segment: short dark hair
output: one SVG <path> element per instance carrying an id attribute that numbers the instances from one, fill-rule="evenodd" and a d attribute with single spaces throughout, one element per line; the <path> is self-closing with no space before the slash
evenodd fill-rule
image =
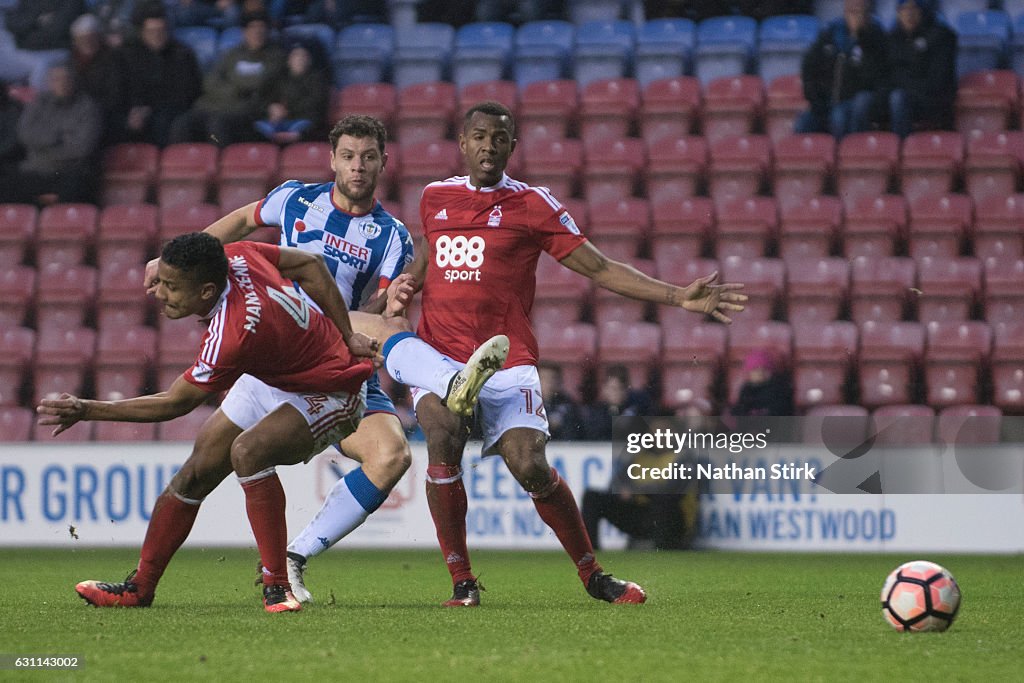
<path id="1" fill-rule="evenodd" d="M 387 133 L 383 124 L 379 119 L 368 115 L 355 114 L 346 116 L 337 122 L 330 131 L 329 138 L 332 152 L 336 149 L 338 141 L 343 135 L 358 138 L 375 138 L 378 144 L 379 150 L 383 155 L 387 139 Z"/>
<path id="2" fill-rule="evenodd" d="M 465 131 L 473 115 L 478 112 L 489 116 L 502 117 L 507 117 L 509 121 L 510 133 L 513 138 L 515 137 L 515 121 L 511 111 L 507 106 L 496 101 L 484 101 L 474 105 L 468 109 L 464 116 L 463 125 L 463 130 Z"/>
<path id="3" fill-rule="evenodd" d="M 222 243 L 210 234 L 202 232 L 192 232 L 179 235 L 168 241 L 164 246 L 161 253 L 161 261 L 185 273 L 201 284 L 211 282 L 222 288 L 226 282 L 228 270 L 228 262 Z"/>

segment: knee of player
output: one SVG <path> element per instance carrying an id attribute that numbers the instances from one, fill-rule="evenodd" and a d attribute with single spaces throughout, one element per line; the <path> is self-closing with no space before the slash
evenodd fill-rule
<path id="1" fill-rule="evenodd" d="M 236 438 L 232 444 L 230 454 L 232 469 L 240 476 L 250 475 L 265 468 L 264 463 L 260 462 L 262 450 L 259 445 L 258 439 L 247 433 L 243 433 Z"/>
<path id="2" fill-rule="evenodd" d="M 392 444 L 382 443 L 376 457 L 380 467 L 387 471 L 391 478 L 396 482 L 408 470 L 412 462 L 412 457 L 411 450 L 407 442 L 403 440 L 401 442 Z"/>
<path id="3" fill-rule="evenodd" d="M 398 333 L 407 332 L 412 332 L 413 328 L 407 317 L 403 316 L 396 316 L 384 319 L 384 331 L 387 337 Z"/>
<path id="4" fill-rule="evenodd" d="M 535 492 L 542 489 L 550 483 L 552 475 L 550 466 L 545 457 L 543 452 L 529 451 L 523 451 L 513 454 L 506 454 L 505 459 L 511 473 L 524 489 L 530 492 Z"/>

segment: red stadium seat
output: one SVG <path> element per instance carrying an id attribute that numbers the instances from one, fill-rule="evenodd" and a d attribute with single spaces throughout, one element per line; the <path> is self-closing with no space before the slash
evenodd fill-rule
<path id="1" fill-rule="evenodd" d="M 0 269 L 0 327 L 11 327 L 20 326 L 25 320 L 27 313 L 35 295 L 37 278 L 36 269 L 30 266 L 14 265 Z"/>
<path id="2" fill-rule="evenodd" d="M 414 227 L 420 226 L 419 201 L 425 186 L 429 183 L 456 175 L 459 171 L 461 158 L 456 143 L 445 140 L 415 143 L 409 145 L 401 144 L 401 154 L 403 160 L 400 183 L 400 192 L 403 222 Z"/>
<path id="3" fill-rule="evenodd" d="M 211 204 L 198 204 L 185 207 L 160 207 L 159 212 L 159 242 L 162 243 L 178 235 L 190 232 L 201 231 L 220 218 L 222 214 L 218 206 Z"/>
<path id="4" fill-rule="evenodd" d="M 94 330 L 87 328 L 74 328 L 51 331 L 40 330 L 36 352 L 36 361 L 32 379 L 33 393 L 32 401 L 36 405 L 42 398 L 59 396 L 63 391 L 81 396 L 84 389 L 87 374 L 91 369 L 95 346 L 96 334 Z"/>
<path id="5" fill-rule="evenodd" d="M 155 441 L 158 423 L 104 422 L 95 423 L 93 434 L 93 440 L 99 442 L 132 442 Z"/>
<path id="6" fill-rule="evenodd" d="M 421 142 L 429 142 L 448 138 L 455 112 L 456 101 L 456 88 L 451 82 L 426 82 L 409 85 L 399 91 L 395 130 L 397 139 L 405 146 Z"/>
<path id="7" fill-rule="evenodd" d="M 464 112 L 473 106 L 484 101 L 496 101 L 508 107 L 518 122 L 518 111 L 519 93 L 515 83 L 507 80 L 498 80 L 496 81 L 479 81 L 465 85 L 458 91 L 458 112 Z M 457 126 L 461 131 L 461 123 Z"/>
<path id="8" fill-rule="evenodd" d="M 537 81 L 526 85 L 520 93 L 520 114 L 517 123 L 517 136 L 522 140 L 528 140 L 538 137 L 547 137 L 566 138 L 576 125 L 580 105 L 578 87 L 574 80 L 551 80 L 549 81 Z M 542 128 L 544 135 L 537 134 Z"/>
<path id="9" fill-rule="evenodd" d="M 845 220 L 842 232 L 844 255 L 849 258 L 861 256 L 876 258 L 895 255 L 897 243 L 905 233 L 907 222 L 907 210 L 905 200 L 899 195 L 884 195 L 879 197 L 865 198 L 851 205 L 845 204 Z"/>
<path id="10" fill-rule="evenodd" d="M 111 400 L 143 394 L 146 385 L 148 372 L 151 364 L 156 357 L 157 335 L 153 328 L 141 326 L 124 329 L 105 329 L 100 331 L 94 360 L 96 396 L 101 400 Z"/>
<path id="11" fill-rule="evenodd" d="M 779 255 L 786 260 L 820 258 L 828 256 L 837 240 L 842 219 L 842 204 L 836 197 L 821 196 L 811 198 L 799 203 L 780 206 L 779 244 Z"/>
<path id="12" fill-rule="evenodd" d="M 994 196 L 1005 196 L 1015 192 L 1024 172 L 1024 132 L 999 130 L 991 132 L 975 131 L 968 136 L 965 166 L 965 183 L 967 191 L 977 203 Z"/>
<path id="13" fill-rule="evenodd" d="M 337 121 L 349 114 L 364 114 L 373 116 L 381 120 L 387 130 L 392 130 L 394 123 L 394 113 L 397 107 L 397 91 L 394 86 L 388 83 L 359 83 L 348 85 L 338 91 L 333 99 L 331 119 Z"/>
<path id="14" fill-rule="evenodd" d="M 648 160 L 645 177 L 647 195 L 653 202 L 672 201 L 696 195 L 703 182 L 708 162 L 708 153 L 706 141 L 700 136 L 678 136 L 662 139 L 656 144 L 649 144 L 647 152 Z"/>
<path id="15" fill-rule="evenodd" d="M 716 393 L 723 362 L 727 349 L 727 328 L 723 325 L 712 323 L 693 324 L 689 319 L 677 314 L 664 317 L 662 324 L 662 357 L 660 368 L 662 391 L 662 403 L 670 408 L 688 404 L 699 399 L 712 400 Z"/>
<path id="16" fill-rule="evenodd" d="M 982 291 L 982 269 L 980 260 L 972 257 L 951 258 L 925 257 L 918 260 L 918 320 L 923 322 L 942 321 L 957 321 L 970 319 Z"/>
<path id="17" fill-rule="evenodd" d="M 101 273 L 99 278 L 98 297 L 96 304 L 97 327 L 102 331 L 114 327 L 122 327 L 126 324 L 144 325 L 151 300 L 143 287 L 145 264 L 137 263 L 125 263 L 112 266 Z"/>
<path id="18" fill-rule="evenodd" d="M 858 366 L 858 379 L 860 387 L 860 403 L 870 408 L 886 405 L 909 403 L 917 392 L 919 367 L 923 356 L 925 335 L 923 324 L 907 322 L 868 321 L 860 325 L 860 352 Z"/>
<path id="19" fill-rule="evenodd" d="M 652 81 L 643 89 L 639 123 L 642 137 L 647 143 L 650 150 L 657 147 L 660 141 L 675 139 L 689 135 L 693 129 L 701 107 L 701 92 L 700 85 L 696 78 L 681 76 Z"/>
<path id="20" fill-rule="evenodd" d="M 992 132 L 1006 130 L 1011 127 L 1011 115 L 1019 109 L 1020 95 L 1017 76 L 1012 71 L 980 71 L 961 76 L 957 93 L 956 108 L 957 129 L 964 134 L 977 130 Z"/>
<path id="21" fill-rule="evenodd" d="M 661 329 L 657 324 L 631 321 L 605 320 L 599 324 L 598 353 L 600 364 L 599 381 L 603 380 L 604 373 L 610 365 L 625 365 L 629 372 L 630 386 L 640 388 L 648 385 L 653 371 L 660 357 L 662 336 Z"/>
<path id="22" fill-rule="evenodd" d="M 771 166 L 771 155 L 770 144 L 766 136 L 756 135 L 741 135 L 720 138 L 711 143 L 708 177 L 709 194 L 717 205 L 737 199 L 753 198 L 766 183 Z"/>
<path id="23" fill-rule="evenodd" d="M 852 262 L 850 299 L 851 318 L 854 322 L 861 323 L 873 320 L 895 322 L 903 319 L 910 306 L 912 289 L 916 286 L 916 264 L 912 259 L 899 257 L 871 258 L 873 257 L 856 257 Z"/>
<path id="24" fill-rule="evenodd" d="M 924 196 L 912 201 L 909 206 L 908 243 L 910 256 L 917 259 L 927 256 L 940 257 L 957 257 L 970 235 L 973 222 L 973 205 L 969 196 L 958 194 Z"/>
<path id="25" fill-rule="evenodd" d="M 781 367 L 787 371 L 791 368 L 792 352 L 792 330 L 788 323 L 770 321 L 760 322 L 745 317 L 741 320 L 737 319 L 729 328 L 729 346 L 727 358 L 727 400 L 731 405 L 737 401 L 740 389 L 745 377 L 742 367 L 746 357 L 755 351 L 767 350 L 777 359 Z"/>
<path id="26" fill-rule="evenodd" d="M 5 268 L 23 263 L 30 248 L 34 243 L 37 228 L 38 210 L 35 206 L 27 204 L 0 204 L 0 268 Z"/>
<path id="27" fill-rule="evenodd" d="M 943 408 L 939 413 L 936 429 L 936 437 L 939 442 L 955 446 L 961 444 L 994 444 L 1000 441 L 1002 411 L 997 407 L 989 405 L 957 405 Z"/>
<path id="28" fill-rule="evenodd" d="M 329 142 L 298 142 L 285 146 L 281 152 L 276 180 L 276 184 L 289 180 L 298 180 L 308 183 L 328 182 L 335 180 L 330 165 L 331 148 Z"/>
<path id="29" fill-rule="evenodd" d="M 847 135 L 839 144 L 838 155 L 837 190 L 846 207 L 850 207 L 863 198 L 874 198 L 887 192 L 891 184 L 897 169 L 900 146 L 899 139 L 894 133 L 876 132 L 865 132 Z"/>
<path id="30" fill-rule="evenodd" d="M 741 75 L 713 79 L 705 88 L 702 127 L 703 133 L 711 145 L 727 137 L 751 134 L 764 111 L 766 94 L 762 80 L 758 76 Z"/>
<path id="31" fill-rule="evenodd" d="M 952 192 L 961 172 L 964 158 L 964 143 L 962 135 L 956 132 L 931 131 L 910 134 L 902 143 L 901 184 L 902 194 L 911 202 L 921 197 Z"/>
<path id="32" fill-rule="evenodd" d="M 636 80 L 623 78 L 598 80 L 590 83 L 582 90 L 580 97 L 580 137 L 590 142 L 619 139 L 628 135 L 639 110 L 640 104 L 640 91 Z"/>
<path id="33" fill-rule="evenodd" d="M 753 322 L 770 320 L 778 307 L 785 292 L 785 263 L 780 259 L 766 258 L 744 259 L 740 257 L 732 256 L 722 260 L 720 282 L 737 282 L 745 284 L 744 292 L 748 297 L 742 319 Z"/>
<path id="34" fill-rule="evenodd" d="M 648 202 L 643 199 L 628 197 L 615 200 L 587 201 L 587 211 L 589 218 L 587 234 L 599 249 L 607 254 L 624 255 L 628 258 L 635 257 L 639 252 L 650 230 L 651 216 Z"/>
<path id="35" fill-rule="evenodd" d="M 157 146 L 146 143 L 122 143 L 106 148 L 103 157 L 103 182 L 102 201 L 104 205 L 145 203 L 149 198 L 158 172 L 160 151 Z"/>
<path id="36" fill-rule="evenodd" d="M 582 172 L 584 195 L 590 201 L 612 201 L 633 196 L 640 196 L 638 182 L 643 176 L 643 171 L 647 162 L 644 142 L 638 138 L 620 138 L 584 143 L 584 163 Z"/>
<path id="37" fill-rule="evenodd" d="M 646 316 L 649 306 L 647 302 L 629 298 L 600 287 L 595 287 L 593 301 L 593 314 L 594 322 L 600 327 L 610 321 L 618 321 L 624 323 L 641 323 Z M 653 261 L 634 258 L 624 261 L 641 272 L 651 277 L 657 277 L 656 265 Z"/>
<path id="38" fill-rule="evenodd" d="M 1024 320 L 1024 259 L 1020 258 L 1001 259 L 989 258 L 984 261 L 984 277 L 985 281 L 983 307 L 985 320 L 991 324 Z"/>
<path id="39" fill-rule="evenodd" d="M 23 442 L 32 440 L 33 428 L 37 418 L 34 410 L 27 408 L 15 406 L 0 406 L 0 442 Z"/>
<path id="40" fill-rule="evenodd" d="M 60 264 L 50 264 L 40 269 L 36 304 L 37 328 L 42 332 L 78 327 L 84 324 L 93 308 L 97 290 L 97 270 L 89 266 L 64 266 Z"/>
<path id="41" fill-rule="evenodd" d="M 208 143 L 179 143 L 166 146 L 161 154 L 158 187 L 158 202 L 161 207 L 186 206 L 206 201 L 209 195 L 210 186 L 216 173 L 219 151 L 215 145 Z"/>
<path id="42" fill-rule="evenodd" d="M 991 359 L 993 390 L 993 404 L 1008 413 L 1016 415 L 1024 414 L 1024 322 L 1017 321 L 995 324 L 993 351 Z"/>
<path id="43" fill-rule="evenodd" d="M 823 193 L 830 176 L 834 173 L 836 149 L 835 140 L 831 135 L 821 134 L 804 134 L 784 137 L 774 143 L 774 167 L 773 178 L 774 194 L 783 208 L 802 205 L 808 200 Z"/>
<path id="44" fill-rule="evenodd" d="M 576 192 L 583 163 L 582 146 L 578 140 L 550 139 L 543 138 L 533 141 L 527 140 L 522 148 L 524 179 L 530 184 L 536 186 L 548 187 L 553 195 L 560 198 L 573 196 Z"/>
<path id="45" fill-rule="evenodd" d="M 46 207 L 41 212 L 39 218 L 36 248 L 36 263 L 41 265 L 54 263 L 68 265 L 85 263 L 88 253 L 94 242 L 97 229 L 98 210 L 94 205 L 73 203 L 64 203 Z"/>
<path id="46" fill-rule="evenodd" d="M 280 152 L 279 146 L 269 143 L 238 143 L 227 146 L 222 152 L 220 158 L 220 168 L 217 178 L 217 199 L 222 208 L 230 207 L 230 210 L 261 199 L 270 188 L 270 184 L 276 176 Z"/>
<path id="47" fill-rule="evenodd" d="M 190 413 L 170 421 L 158 424 L 157 434 L 160 441 L 194 441 L 202 426 L 216 410 L 215 406 L 205 405 L 200 405 Z"/>
<path id="48" fill-rule="evenodd" d="M 839 321 L 824 324 L 816 323 L 795 323 L 793 330 L 793 374 L 794 402 L 797 408 L 802 410 L 824 405 L 843 404 L 849 399 L 848 392 L 851 371 L 858 352 L 858 331 L 854 323 Z"/>
<path id="49" fill-rule="evenodd" d="M 734 257 L 754 259 L 764 256 L 775 241 L 778 231 L 778 210 L 775 200 L 770 197 L 748 197 L 717 203 L 714 252 L 719 260 Z"/>
<path id="50" fill-rule="evenodd" d="M 551 322 L 556 323 L 571 323 L 580 319 L 583 308 L 589 300 L 592 284 L 590 280 L 562 265 L 546 254 L 541 254 L 537 263 L 535 304 L 531 317 L 535 325 Z"/>
<path id="51" fill-rule="evenodd" d="M 853 447 L 861 446 L 867 439 L 870 420 L 868 411 L 860 405 L 839 404 L 837 405 L 820 405 L 809 408 L 803 421 L 804 428 L 802 438 L 804 443 L 824 445 L 839 449 L 846 448 L 841 453 L 846 453 Z"/>
<path id="52" fill-rule="evenodd" d="M 1003 259 L 1014 259 L 1024 257 L 1024 234 L 1019 227 L 1024 224 L 1024 194 L 1003 196 L 992 196 L 977 202 L 975 222 L 973 232 L 974 255 L 983 259 L 991 257 Z"/>
<path id="53" fill-rule="evenodd" d="M 879 445 L 906 446 L 932 443 L 933 438 L 935 411 L 930 406 L 909 404 L 883 406 L 874 410 L 872 414 L 875 432 L 875 443 Z"/>
<path id="54" fill-rule="evenodd" d="M 777 77 L 768 84 L 766 96 L 765 131 L 768 136 L 774 143 L 793 133 L 795 119 L 809 106 L 804 97 L 800 76 L 795 74 Z"/>
<path id="55" fill-rule="evenodd" d="M 926 401 L 932 407 L 946 407 L 962 403 L 980 403 L 983 398 L 979 389 L 987 372 L 992 343 L 992 334 L 989 326 L 986 322 L 971 321 L 967 322 L 942 322 L 932 323 L 927 326 L 927 346 L 925 360 Z"/>
<path id="56" fill-rule="evenodd" d="M 656 258 L 667 250 L 671 251 L 672 267 L 673 272 L 677 268 L 677 264 L 700 257 L 704 250 L 704 246 L 710 239 L 714 223 L 714 206 L 709 199 L 701 197 L 663 198 L 651 198 L 652 219 L 650 236 L 651 242 L 651 252 Z M 660 271 L 664 274 L 668 271 Z"/>
<path id="57" fill-rule="evenodd" d="M 787 261 L 787 319 L 794 323 L 826 323 L 839 319 L 846 303 L 850 280 L 850 263 L 844 258 L 823 258 L 810 260 L 802 259 Z"/>
<path id="58" fill-rule="evenodd" d="M 587 323 L 564 324 L 549 326 L 540 326 L 535 329 L 541 357 L 544 361 L 558 363 L 562 367 L 565 389 L 575 398 L 579 399 L 581 395 L 581 387 L 587 373 L 597 362 L 597 330 L 595 326 Z"/>
<path id="59" fill-rule="evenodd" d="M 101 273 L 110 268 L 125 264 L 145 264 L 153 255 L 154 243 L 158 232 L 157 208 L 150 204 L 122 204 L 107 207 L 100 213 L 97 237 L 97 262 Z"/>
<path id="60" fill-rule="evenodd" d="M 0 406 L 17 405 L 20 401 L 22 388 L 32 366 L 36 336 L 34 331 L 28 328 L 13 326 L 9 327 L 0 325 Z"/>

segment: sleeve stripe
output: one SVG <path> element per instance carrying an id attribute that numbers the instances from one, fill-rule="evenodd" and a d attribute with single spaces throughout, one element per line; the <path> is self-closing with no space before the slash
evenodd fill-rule
<path id="1" fill-rule="evenodd" d="M 266 200 L 266 197 L 260 199 L 255 208 L 254 213 L 254 222 L 260 227 L 266 227 L 268 224 L 262 219 L 261 215 L 261 211 L 263 207 Z"/>
<path id="2" fill-rule="evenodd" d="M 223 331 L 226 314 L 226 307 L 224 305 L 211 322 L 209 328 L 209 335 L 201 352 L 200 358 L 207 364 L 212 366 L 216 364 L 223 339 Z"/>
<path id="3" fill-rule="evenodd" d="M 542 197 L 551 207 L 553 211 L 560 211 L 563 207 L 550 193 L 546 188 L 530 186 L 530 189 Z"/>

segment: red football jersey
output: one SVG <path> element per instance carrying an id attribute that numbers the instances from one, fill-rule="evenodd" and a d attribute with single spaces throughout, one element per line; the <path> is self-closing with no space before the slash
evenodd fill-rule
<path id="1" fill-rule="evenodd" d="M 209 325 L 197 361 L 183 374 L 186 380 L 209 392 L 226 390 L 243 374 L 249 374 L 269 385 L 288 392 L 358 392 L 373 370 L 371 360 L 353 358 L 339 331 L 329 319 L 311 307 L 276 268 L 281 250 L 277 246 L 252 242 L 238 242 L 224 246 L 229 262 L 228 285 L 210 314 Z"/>
<path id="2" fill-rule="evenodd" d="M 480 344 L 496 334 L 506 334 L 510 340 L 510 351 L 505 367 L 538 363 L 537 343 L 529 321 L 535 293 L 537 261 L 542 250 L 561 260 L 586 241 L 570 215 L 545 188 L 533 187 L 505 176 L 494 187 L 476 189 L 465 175 L 430 184 L 424 190 L 420 204 L 420 218 L 431 251 L 422 296 L 422 313 L 418 331 L 420 337 L 451 358 L 464 363 Z"/>

